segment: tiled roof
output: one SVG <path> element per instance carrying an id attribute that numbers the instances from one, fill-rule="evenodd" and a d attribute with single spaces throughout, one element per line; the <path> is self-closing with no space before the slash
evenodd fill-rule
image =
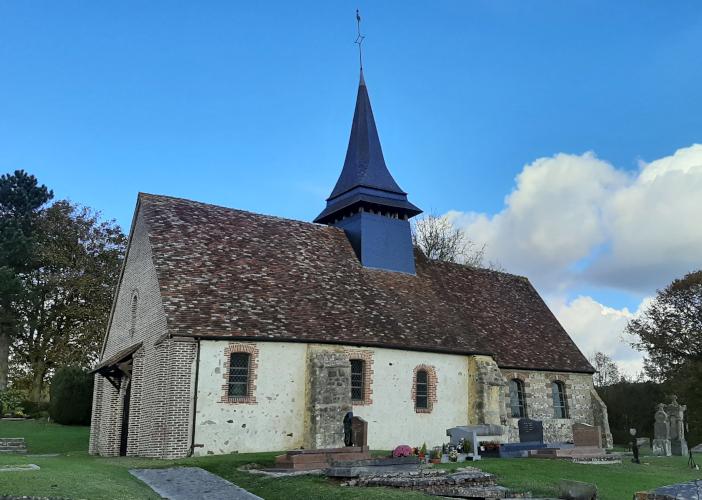
<path id="1" fill-rule="evenodd" d="M 419 251 L 416 255 L 416 275 L 362 268 L 342 229 L 258 214 L 169 197 L 140 194 L 138 216 L 146 219 L 170 334 L 209 337 L 231 337 L 288 341 L 323 342 L 454 353 L 492 354 L 501 367 L 566 371 L 593 372 L 590 365 L 525 277 L 428 260 Z"/>

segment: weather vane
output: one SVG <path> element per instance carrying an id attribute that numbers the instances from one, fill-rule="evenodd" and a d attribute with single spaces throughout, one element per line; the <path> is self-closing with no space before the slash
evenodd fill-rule
<path id="1" fill-rule="evenodd" d="M 358 8 L 356 11 L 356 18 L 357 22 L 358 34 L 357 38 L 354 43 L 358 45 L 359 51 L 359 61 L 361 72 L 363 68 L 362 61 L 362 43 L 365 37 L 361 33 L 360 27 L 361 19 L 360 14 Z"/>

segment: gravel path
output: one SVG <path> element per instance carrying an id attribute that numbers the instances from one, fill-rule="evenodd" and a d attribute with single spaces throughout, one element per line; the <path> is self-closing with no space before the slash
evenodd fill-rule
<path id="1" fill-rule="evenodd" d="M 164 498 L 173 500 L 262 500 L 261 498 L 212 473 L 197 467 L 176 467 L 165 469 L 133 469 L 129 472 L 152 488 L 155 492 Z"/>

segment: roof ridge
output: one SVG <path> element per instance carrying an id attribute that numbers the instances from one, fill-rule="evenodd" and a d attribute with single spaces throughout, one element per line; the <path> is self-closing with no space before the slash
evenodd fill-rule
<path id="1" fill-rule="evenodd" d="M 165 199 L 190 203 L 205 207 L 209 207 L 226 210 L 239 213 L 246 214 L 277 220 L 297 223 L 302 225 L 311 226 L 317 228 L 325 228 L 343 232 L 341 229 L 323 224 L 316 223 L 297 219 L 289 218 L 271 214 L 266 214 L 243 209 L 230 207 L 213 203 L 204 202 L 187 198 L 142 192 L 138 192 L 138 197 L 140 200 L 146 197 Z"/>

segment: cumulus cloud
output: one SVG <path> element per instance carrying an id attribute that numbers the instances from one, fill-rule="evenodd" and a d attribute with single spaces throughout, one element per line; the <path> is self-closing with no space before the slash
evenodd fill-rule
<path id="1" fill-rule="evenodd" d="M 561 323 L 571 336 L 583 353 L 587 356 L 599 351 L 606 354 L 616 361 L 620 371 L 630 377 L 636 377 L 643 369 L 643 358 L 641 353 L 630 347 L 630 339 L 623 333 L 628 321 L 648 304 L 649 298 L 644 299 L 639 307 L 638 311 L 632 312 L 626 308 L 616 309 L 603 305 L 589 296 L 580 296 L 569 302 L 558 299 L 550 300 L 550 306 Z"/>
<path id="2" fill-rule="evenodd" d="M 673 278 L 702 265 L 702 222 L 702 145 L 697 144 L 676 151 L 673 155 L 640 165 L 637 173 L 619 169 L 590 152 L 580 155 L 560 154 L 547 158 L 541 158 L 525 166 L 517 177 L 514 190 L 506 197 L 504 209 L 495 215 L 453 210 L 446 215 L 458 226 L 466 229 L 472 240 L 487 244 L 487 259 L 500 262 L 509 271 L 528 276 L 542 291 L 559 292 L 578 284 L 591 283 L 644 294 L 664 285 Z"/>

